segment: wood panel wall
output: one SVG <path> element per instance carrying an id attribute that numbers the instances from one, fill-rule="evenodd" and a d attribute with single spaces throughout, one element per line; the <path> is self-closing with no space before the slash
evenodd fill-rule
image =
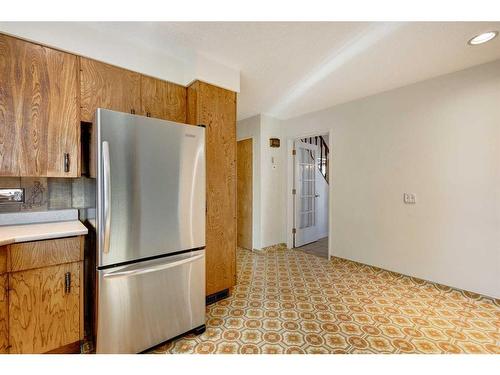
<path id="1" fill-rule="evenodd" d="M 248 249 L 252 249 L 252 212 L 253 196 L 252 181 L 253 167 L 252 163 L 253 157 L 253 144 L 252 139 L 246 139 L 237 142 L 237 246 Z"/>
<path id="2" fill-rule="evenodd" d="M 232 287 L 236 281 L 236 93 L 196 80 L 188 89 L 187 98 L 188 105 L 187 120 L 189 124 L 206 126 L 206 166 L 207 186 L 206 247 L 206 294 L 210 295 Z"/>

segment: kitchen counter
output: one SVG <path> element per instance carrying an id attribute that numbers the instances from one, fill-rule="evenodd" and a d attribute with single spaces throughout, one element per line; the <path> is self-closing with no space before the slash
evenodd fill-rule
<path id="1" fill-rule="evenodd" d="M 38 223 L 18 225 L 12 225 L 0 226 L 0 246 L 15 243 L 32 241 L 58 238 L 82 235 L 86 235 L 88 232 L 87 228 L 78 220 L 71 221 Z"/>

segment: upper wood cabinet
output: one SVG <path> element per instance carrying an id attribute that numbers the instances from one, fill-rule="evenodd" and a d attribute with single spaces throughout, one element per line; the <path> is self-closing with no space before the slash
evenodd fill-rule
<path id="1" fill-rule="evenodd" d="M 197 80 L 188 89 L 188 109 L 187 120 L 189 124 L 206 126 L 206 180 L 207 202 L 206 231 L 206 294 L 210 295 L 232 287 L 236 282 L 236 156 L 236 93 Z"/>
<path id="2" fill-rule="evenodd" d="M 139 114 L 141 110 L 141 75 L 134 72 L 97 61 L 81 57 L 80 59 L 81 79 L 81 121 L 92 122 L 95 112 L 97 108 L 104 108 L 129 113 L 135 113 Z"/>
<path id="3" fill-rule="evenodd" d="M 77 177 L 79 172 L 79 126 L 78 60 L 76 56 L 0 34 L 0 176 L 34 176 L 57 177 Z"/>
<path id="4" fill-rule="evenodd" d="M 141 76 L 141 93 L 142 115 L 167 120 L 186 123 L 186 87 L 169 82 L 145 76 Z"/>

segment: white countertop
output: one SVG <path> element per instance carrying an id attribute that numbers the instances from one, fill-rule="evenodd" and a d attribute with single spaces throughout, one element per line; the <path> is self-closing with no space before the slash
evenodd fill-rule
<path id="1" fill-rule="evenodd" d="M 0 246 L 13 243 L 59 238 L 81 235 L 86 235 L 88 232 L 87 228 L 78 220 L 73 220 L 70 221 L 38 223 L 18 225 L 12 225 L 0 226 Z"/>

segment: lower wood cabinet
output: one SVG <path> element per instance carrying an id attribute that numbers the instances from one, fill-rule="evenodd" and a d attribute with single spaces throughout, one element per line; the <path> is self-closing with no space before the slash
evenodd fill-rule
<path id="1" fill-rule="evenodd" d="M 80 287 L 79 282 L 80 272 L 78 263 L 69 263 L 60 265 L 26 271 L 16 272 L 9 275 L 9 335 L 10 353 L 44 353 L 75 342 L 80 341 Z"/>
<path id="2" fill-rule="evenodd" d="M 67 352 L 69 347 L 78 352 L 83 333 L 83 237 L 72 237 L 61 239 L 23 243 L 0 247 L 0 252 L 7 253 L 6 273 L 0 275 L 0 353 L 30 353 Z"/>
<path id="3" fill-rule="evenodd" d="M 8 353 L 8 299 L 8 294 L 7 290 L 8 284 L 7 274 L 2 274 L 4 275 L 0 275 L 0 354 Z"/>

